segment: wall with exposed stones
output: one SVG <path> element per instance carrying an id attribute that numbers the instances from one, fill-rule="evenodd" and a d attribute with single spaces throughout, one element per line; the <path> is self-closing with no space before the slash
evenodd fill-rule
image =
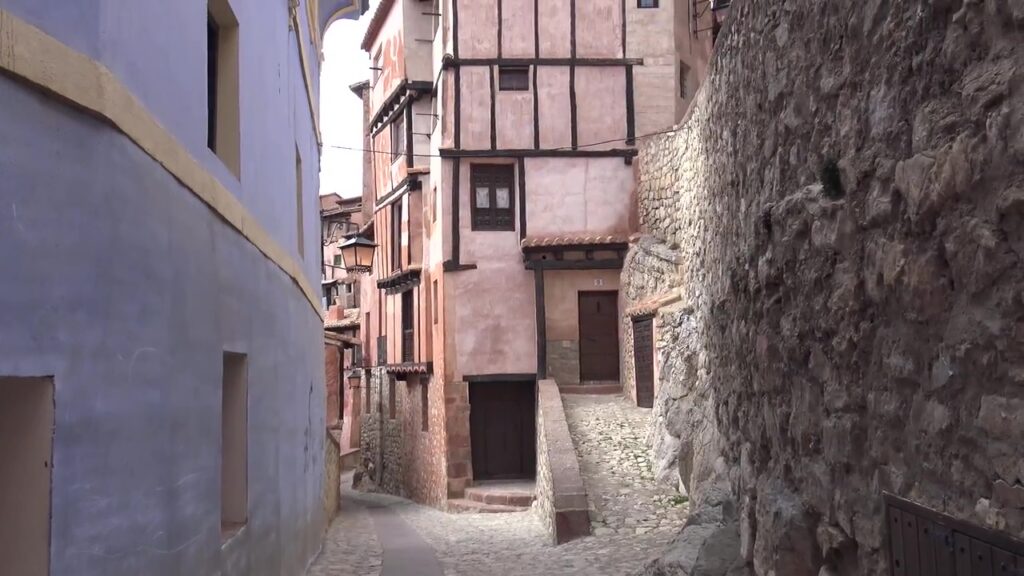
<path id="1" fill-rule="evenodd" d="M 403 374 L 400 380 L 384 368 L 373 368 L 364 372 L 363 385 L 369 387 L 369 403 L 362 406 L 365 411 L 361 419 L 360 441 L 362 465 L 359 476 L 367 482 L 362 487 L 410 498 L 421 503 L 442 507 L 449 495 L 447 460 L 447 435 L 445 429 L 445 398 L 440 393 L 441 383 L 430 375 Z M 423 427 L 422 386 L 427 386 L 427 426 Z M 360 400 L 366 402 L 365 396 Z"/>
<path id="2" fill-rule="evenodd" d="M 645 141 L 638 163 L 638 208 L 644 232 L 680 256 L 680 271 L 671 283 L 684 293 L 678 308 L 659 313 L 660 435 L 682 441 L 677 465 L 697 502 L 726 486 L 735 504 L 716 508 L 722 521 L 738 528 L 738 553 L 759 575 L 887 574 L 884 490 L 985 527 L 1024 537 L 1024 266 L 1024 2 L 1017 0 L 936 0 L 922 3 L 849 0 L 737 1 L 717 48 L 711 74 L 678 132 Z M 657 268 L 640 264 L 624 269 L 624 286 L 638 300 L 659 283 L 637 278 Z M 681 423 L 692 410 L 669 410 L 692 394 L 707 425 L 689 431 Z"/>
<path id="3" fill-rule="evenodd" d="M 538 382 L 537 441 L 537 474 L 535 508 L 555 544 L 560 544 L 591 534 L 591 528 L 587 495 L 580 470 L 578 458 L 569 430 L 559 388 L 555 380 L 548 379 Z"/>
<path id="4" fill-rule="evenodd" d="M 364 412 L 361 424 L 361 450 L 363 477 L 370 481 L 375 489 L 391 494 L 402 496 L 406 494 L 404 484 L 404 465 L 402 439 L 402 421 L 398 417 L 403 411 L 406 400 L 404 392 L 404 383 L 396 382 L 394 386 L 394 417 L 391 411 L 391 387 L 389 383 L 393 377 L 383 368 L 373 368 L 366 372 L 368 380 L 368 405 L 364 405 Z"/>

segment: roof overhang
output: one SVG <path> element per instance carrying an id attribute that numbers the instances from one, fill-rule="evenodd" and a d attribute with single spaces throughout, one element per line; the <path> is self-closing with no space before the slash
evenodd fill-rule
<path id="1" fill-rule="evenodd" d="M 335 21 L 343 19 L 356 20 L 369 9 L 369 0 L 319 0 L 320 28 L 321 37 L 326 31 Z"/>

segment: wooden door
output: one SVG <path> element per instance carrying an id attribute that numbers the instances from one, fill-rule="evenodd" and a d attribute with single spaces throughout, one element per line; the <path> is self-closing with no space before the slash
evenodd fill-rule
<path id="1" fill-rule="evenodd" d="M 535 408 L 535 382 L 470 383 L 470 416 L 473 474 L 475 479 L 530 478 L 535 477 L 536 459 Z"/>
<path id="2" fill-rule="evenodd" d="M 580 366 L 580 381 L 619 381 L 618 311 L 617 302 L 618 292 L 579 292 Z"/>
<path id="3" fill-rule="evenodd" d="M 638 407 L 653 408 L 654 398 L 654 369 L 653 362 L 654 358 L 653 341 L 653 318 L 633 320 L 633 331 L 634 367 L 636 389 L 636 399 Z"/>

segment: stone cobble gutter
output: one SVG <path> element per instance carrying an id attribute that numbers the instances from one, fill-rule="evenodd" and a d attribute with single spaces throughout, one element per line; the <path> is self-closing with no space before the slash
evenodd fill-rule
<path id="1" fill-rule="evenodd" d="M 559 544 L 591 534 L 587 496 L 557 383 L 553 380 L 544 380 L 538 383 L 537 468 L 536 509 L 540 515 L 554 543 Z"/>

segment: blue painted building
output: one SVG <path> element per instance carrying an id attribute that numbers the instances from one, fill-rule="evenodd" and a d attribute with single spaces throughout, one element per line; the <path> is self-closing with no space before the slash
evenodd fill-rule
<path id="1" fill-rule="evenodd" d="M 317 552 L 328 517 L 323 507 L 325 444 L 323 325 L 320 296 L 318 89 L 321 33 L 336 19 L 360 16 L 359 0 L 163 0 L 0 0 L 0 463 L 0 574 L 70 576 L 299 575 Z"/>

